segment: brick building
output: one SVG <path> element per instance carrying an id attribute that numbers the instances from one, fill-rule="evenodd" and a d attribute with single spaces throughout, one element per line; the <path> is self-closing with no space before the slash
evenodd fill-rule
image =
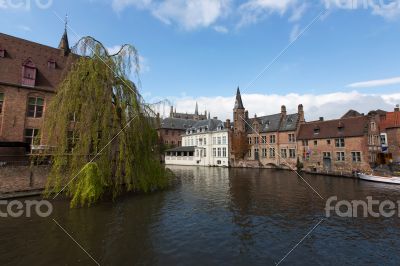
<path id="1" fill-rule="evenodd" d="M 45 144 L 35 138 L 38 134 L 42 127 L 46 114 L 46 108 L 56 92 L 56 88 L 62 79 L 66 74 L 71 65 L 78 57 L 70 52 L 67 33 L 65 29 L 58 48 L 51 47 L 4 34 L 0 33 L 0 142 L 4 148 L 0 152 L 4 153 L 6 144 L 11 142 L 15 146 L 16 143 L 26 143 L 29 147 L 35 139 L 36 144 Z"/>
<path id="2" fill-rule="evenodd" d="M 184 135 L 187 129 L 193 126 L 197 121 L 206 120 L 207 118 L 207 111 L 205 111 L 204 115 L 199 114 L 198 108 L 198 104 L 196 102 L 195 111 L 193 114 L 183 113 L 177 113 L 174 109 L 172 105 L 170 111 L 170 115 L 168 118 L 160 119 L 158 131 L 158 135 L 161 143 L 162 143 L 169 148 L 171 147 L 182 146 L 182 135 Z"/>
<path id="3" fill-rule="evenodd" d="M 243 105 L 239 88 L 237 90 L 235 106 L 233 112 L 234 120 L 231 135 L 233 142 L 231 146 L 231 164 L 236 166 L 265 167 L 281 167 L 286 168 L 295 166 L 297 159 L 297 145 L 296 138 L 299 127 L 305 120 L 303 107 L 300 103 L 297 113 L 287 114 L 286 107 L 282 105 L 280 113 L 276 114 L 259 117 L 249 118 L 248 114 Z M 238 144 L 238 139 L 243 139 L 244 137 L 247 142 L 247 151 L 243 158 L 236 158 L 238 153 L 237 149 L 244 149 L 243 144 Z"/>
<path id="4" fill-rule="evenodd" d="M 400 162 L 400 112 L 398 104 L 393 112 L 387 112 L 385 116 L 380 123 L 382 146 L 387 154 L 390 154 L 394 162 Z"/>
<path id="5" fill-rule="evenodd" d="M 355 170 L 370 171 L 376 160 L 378 152 L 380 154 L 379 119 L 379 115 L 375 112 L 371 112 L 367 115 L 344 116 L 344 118 L 325 121 L 322 118 L 318 121 L 309 122 L 301 124 L 297 137 L 298 151 L 305 170 L 314 172 L 339 173 L 350 174 Z"/>

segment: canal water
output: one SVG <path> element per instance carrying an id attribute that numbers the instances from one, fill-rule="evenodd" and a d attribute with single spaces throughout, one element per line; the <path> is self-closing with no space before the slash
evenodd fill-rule
<path id="1" fill-rule="evenodd" d="M 400 195 L 400 187 L 351 179 L 326 176 L 304 175 L 304 179 L 322 196 L 324 201 L 293 172 L 263 169 L 240 169 L 185 167 L 172 167 L 181 182 L 169 190 L 149 195 L 136 195 L 126 196 L 112 203 L 101 203 L 87 209 L 70 209 L 66 200 L 61 199 L 55 200 L 53 214 L 48 218 L 33 217 L 29 218 L 0 218 L 0 265 L 96 265 L 88 256 L 53 220 L 57 221 L 76 241 L 102 265 L 276 265 L 301 239 L 305 238 L 279 265 L 400 265 L 400 228 L 399 218 L 341 218 L 337 216 L 328 218 L 322 222 L 306 237 L 307 233 L 325 217 L 325 199 L 337 195 L 339 199 L 366 200 L 367 195 L 380 200 L 389 199 L 397 201 Z"/>

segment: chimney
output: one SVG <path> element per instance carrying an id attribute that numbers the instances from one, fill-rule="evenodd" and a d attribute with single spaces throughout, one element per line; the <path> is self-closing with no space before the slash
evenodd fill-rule
<path id="1" fill-rule="evenodd" d="M 230 129 L 231 128 L 230 119 L 227 119 L 225 124 L 225 128 Z"/>
<path id="2" fill-rule="evenodd" d="M 245 119 L 248 119 L 249 118 L 247 109 L 245 112 Z"/>
<path id="3" fill-rule="evenodd" d="M 170 117 L 172 118 L 174 115 L 173 106 L 171 106 L 170 109 Z"/>
<path id="4" fill-rule="evenodd" d="M 305 122 L 305 119 L 303 106 L 304 105 L 300 104 L 299 103 L 298 108 L 299 122 L 301 123 Z"/>
<path id="5" fill-rule="evenodd" d="M 319 117 L 319 121 L 324 121 L 324 117 Z"/>
<path id="6" fill-rule="evenodd" d="M 286 117 L 287 113 L 285 104 L 284 106 L 283 104 L 281 107 L 281 115 L 282 117 Z"/>
<path id="7" fill-rule="evenodd" d="M 400 110 L 400 106 L 398 103 L 394 109 L 394 112 L 399 112 Z"/>

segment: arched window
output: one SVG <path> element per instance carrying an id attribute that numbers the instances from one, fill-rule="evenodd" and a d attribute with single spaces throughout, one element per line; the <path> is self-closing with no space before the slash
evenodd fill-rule
<path id="1" fill-rule="evenodd" d="M 22 72 L 22 85 L 33 87 L 35 86 L 37 69 L 35 65 L 30 58 L 23 63 Z"/>

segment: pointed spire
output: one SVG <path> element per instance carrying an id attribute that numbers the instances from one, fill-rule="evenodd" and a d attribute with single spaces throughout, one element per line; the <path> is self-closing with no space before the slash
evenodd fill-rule
<path id="1" fill-rule="evenodd" d="M 244 107 L 242 101 L 241 95 L 239 87 L 237 89 L 236 98 L 235 105 L 234 109 L 244 109 Z"/>
<path id="2" fill-rule="evenodd" d="M 195 114 L 196 115 L 198 115 L 198 104 L 196 101 Z"/>
<path id="3" fill-rule="evenodd" d="M 62 50 L 62 54 L 65 56 L 67 56 L 71 51 L 69 45 L 67 30 L 68 24 L 68 17 L 66 14 L 65 23 L 64 33 L 60 41 L 59 46 L 58 48 Z"/>

